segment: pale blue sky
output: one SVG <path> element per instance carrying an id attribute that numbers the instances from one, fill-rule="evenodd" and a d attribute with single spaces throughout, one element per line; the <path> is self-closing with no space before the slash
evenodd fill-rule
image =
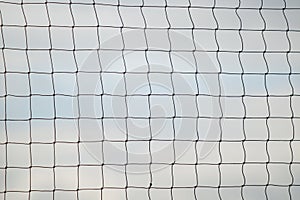
<path id="1" fill-rule="evenodd" d="M 194 186 L 198 183 L 199 187 L 195 191 L 197 198 L 219 199 L 217 187 L 221 184 L 220 194 L 222 199 L 241 199 L 241 192 L 245 199 L 265 199 L 264 185 L 270 180 L 267 190 L 268 199 L 300 199 L 300 153 L 300 128 L 300 55 L 300 3 L 296 0 L 276 0 L 256 1 L 217 0 L 213 11 L 214 0 L 179 0 L 169 0 L 165 11 L 165 1 L 120 1 L 119 11 L 116 0 L 96 0 L 95 10 L 91 1 L 74 0 L 70 7 L 67 0 L 54 1 L 24 0 L 22 6 L 19 0 L 0 1 L 1 23 L 0 38 L 0 199 L 28 199 L 28 191 L 31 186 L 30 199 L 52 199 L 54 183 L 56 189 L 54 199 L 76 199 L 76 188 L 82 189 L 78 194 L 80 200 L 100 198 L 100 190 L 91 189 L 105 187 L 102 195 L 103 199 L 121 200 L 126 199 L 124 189 L 110 189 L 124 187 L 128 180 L 128 199 L 148 199 L 147 188 L 151 179 L 150 199 L 171 199 L 170 185 L 176 186 L 172 194 L 175 199 L 194 199 Z M 293 184 L 289 193 L 288 188 L 292 180 L 291 172 L 293 176 Z M 30 179 L 29 165 L 33 166 Z M 81 165 L 78 176 L 76 165 Z M 124 163 L 129 164 L 125 173 Z M 225 140 L 220 144 L 216 142 L 221 139 Z M 267 168 L 265 164 L 269 159 L 270 163 Z M 245 184 L 245 188 L 235 187 Z M 268 133 L 270 141 L 266 144 Z M 201 163 L 195 168 L 195 162 Z M 96 27 L 98 19 L 100 27 Z M 176 161 L 175 166 L 169 164 Z M 202 140 L 195 144 L 196 139 Z"/>

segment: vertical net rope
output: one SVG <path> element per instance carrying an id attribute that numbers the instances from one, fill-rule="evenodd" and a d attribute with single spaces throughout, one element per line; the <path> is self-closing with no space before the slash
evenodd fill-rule
<path id="1" fill-rule="evenodd" d="M 264 199 L 268 200 L 285 199 L 295 200 L 300 198 L 300 5 L 297 0 L 258 0 L 254 1 L 238 0 L 160 0 L 156 1 L 144 0 L 0 0 L 0 199 L 7 200 L 17 199 L 44 200 L 74 199 L 81 200 L 90 199 L 119 200 L 146 199 L 150 200 L 161 199 L 177 200 L 182 199 L 214 199 L 219 200 L 244 199 Z"/>

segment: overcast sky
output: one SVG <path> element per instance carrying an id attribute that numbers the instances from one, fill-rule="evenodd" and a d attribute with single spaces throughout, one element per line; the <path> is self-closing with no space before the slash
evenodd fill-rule
<path id="1" fill-rule="evenodd" d="M 201 199 L 279 199 L 300 199 L 300 134 L 300 64 L 300 22 L 300 3 L 296 0 L 286 0 L 246 1 L 176 0 L 163 1 L 131 1 L 97 0 L 94 7 L 91 1 L 50 1 L 46 4 L 42 1 L 24 0 L 24 5 L 17 0 L 8 0 L 0 3 L 1 22 L 0 35 L 0 199 L 38 199 L 100 199 L 172 199 Z M 148 193 L 150 181 L 153 186 Z"/>

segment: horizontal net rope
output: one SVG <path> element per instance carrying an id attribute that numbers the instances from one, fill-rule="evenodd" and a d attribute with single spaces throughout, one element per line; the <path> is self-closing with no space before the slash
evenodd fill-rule
<path id="1" fill-rule="evenodd" d="M 129 1 L 118 0 L 0 0 L 0 185 L 0 199 L 50 199 L 106 199 L 118 200 L 145 199 L 214 199 L 218 200 L 235 199 L 264 199 L 268 200 L 285 199 L 295 200 L 300 198 L 300 45 L 300 25 L 298 21 L 300 14 L 300 4 L 295 0 L 259 0 L 255 1 L 229 0 L 183 0 L 179 1 L 163 0 L 156 1 L 142 0 Z"/>

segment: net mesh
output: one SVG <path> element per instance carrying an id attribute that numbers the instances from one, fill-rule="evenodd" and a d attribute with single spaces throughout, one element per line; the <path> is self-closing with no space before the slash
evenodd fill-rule
<path id="1" fill-rule="evenodd" d="M 1 109 L 0 116 L 0 199 L 184 199 L 300 199 L 300 145 L 299 141 L 300 93 L 300 45 L 299 2 L 295 0 L 258 1 L 216 0 L 153 1 L 143 0 L 130 1 L 120 0 L 51 0 L 47 1 L 21 0 L 0 0 L 1 37 L 0 76 L 1 85 L 0 94 Z"/>

